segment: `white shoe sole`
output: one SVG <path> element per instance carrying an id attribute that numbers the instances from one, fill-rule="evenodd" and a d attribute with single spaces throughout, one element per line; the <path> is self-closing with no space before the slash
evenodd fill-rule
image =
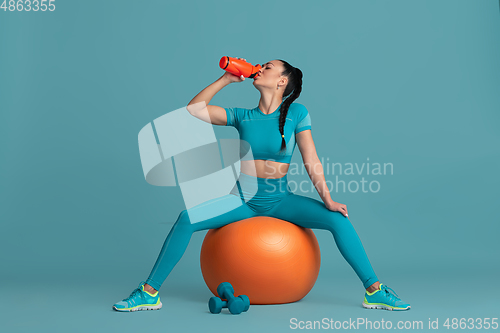
<path id="1" fill-rule="evenodd" d="M 412 307 L 410 306 L 409 306 L 406 308 L 392 308 L 388 306 L 382 305 L 372 305 L 366 304 L 363 302 L 362 301 L 362 305 L 364 308 L 373 309 L 383 309 L 391 311 L 399 311 L 408 310 Z"/>
<path id="2" fill-rule="evenodd" d="M 146 310 L 158 310 L 162 307 L 162 303 L 160 301 L 160 304 L 153 306 L 142 306 L 130 309 L 119 309 L 114 306 L 113 307 L 114 310 L 122 312 L 130 312 Z"/>

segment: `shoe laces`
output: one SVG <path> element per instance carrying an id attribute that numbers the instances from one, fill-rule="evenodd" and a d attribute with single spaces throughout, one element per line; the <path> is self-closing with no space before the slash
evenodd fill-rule
<path id="1" fill-rule="evenodd" d="M 398 296 L 394 290 L 389 287 L 385 285 L 382 285 L 381 288 L 384 292 L 387 298 L 392 301 L 392 300 L 396 301 L 400 301 L 400 300 Z M 392 293 L 390 292 L 391 290 L 392 292 Z"/>
<path id="2" fill-rule="evenodd" d="M 128 302 L 130 300 L 134 298 L 138 295 L 139 295 L 140 299 L 141 297 L 143 301 L 145 301 L 143 291 L 142 293 L 141 287 L 139 287 L 135 289 L 127 298 L 122 301 L 124 301 Z"/>

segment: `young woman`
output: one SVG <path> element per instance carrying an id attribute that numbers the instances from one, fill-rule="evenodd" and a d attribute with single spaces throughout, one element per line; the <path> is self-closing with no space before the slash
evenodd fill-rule
<path id="1" fill-rule="evenodd" d="M 322 166 L 317 155 L 311 132 L 311 120 L 307 109 L 301 104 L 292 102 L 299 97 L 302 87 L 302 72 L 285 61 L 277 59 L 267 62 L 254 78 L 253 85 L 261 94 L 258 106 L 252 109 L 230 108 L 208 105 L 215 94 L 228 84 L 246 80 L 243 76 L 239 77 L 227 72 L 193 98 L 189 104 L 188 111 L 194 116 L 213 125 L 233 126 L 239 131 L 240 139 L 249 142 L 254 159 L 241 160 L 241 172 L 237 182 L 229 194 L 206 202 L 181 212 L 166 239 L 156 262 L 148 278 L 125 299 L 113 305 L 116 311 L 128 311 L 160 309 L 162 305 L 158 293 L 163 282 L 184 253 L 193 232 L 218 228 L 233 222 L 256 216 L 268 216 L 284 220 L 306 228 L 326 229 L 331 232 L 342 255 L 354 270 L 366 290 L 362 304 L 366 309 L 409 310 L 411 305 L 400 300 L 392 290 L 379 282 L 355 230 L 349 220 L 346 205 L 333 201 L 326 184 Z M 294 194 L 288 186 L 287 175 L 290 162 L 296 143 L 300 150 L 305 167 L 323 202 L 315 199 Z M 196 209 L 196 216 L 207 216 L 206 220 L 191 221 L 188 213 Z M 189 106 L 201 102 L 205 103 L 204 113 L 196 111 Z M 225 212 L 221 207 L 238 207 Z M 223 213 L 213 215 L 219 208 Z M 252 191 L 257 183 L 257 190 Z"/>

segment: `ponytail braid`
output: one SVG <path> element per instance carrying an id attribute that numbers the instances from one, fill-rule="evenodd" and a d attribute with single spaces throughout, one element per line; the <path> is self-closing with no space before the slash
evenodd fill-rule
<path id="1" fill-rule="evenodd" d="M 279 152 L 281 154 L 285 151 L 286 147 L 286 143 L 284 137 L 284 126 L 289 107 L 299 96 L 301 92 L 302 88 L 302 79 L 303 75 L 300 69 L 292 66 L 287 62 L 283 60 L 277 59 L 282 62 L 285 68 L 285 70 L 281 74 L 288 77 L 288 81 L 283 96 L 287 98 L 282 102 L 280 109 L 279 126 L 279 130 L 281 134 L 282 139 L 281 148 Z"/>

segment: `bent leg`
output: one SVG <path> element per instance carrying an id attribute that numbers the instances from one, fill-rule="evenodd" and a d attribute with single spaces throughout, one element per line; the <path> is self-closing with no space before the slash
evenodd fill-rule
<path id="1" fill-rule="evenodd" d="M 363 284 L 365 289 L 374 283 L 378 281 L 361 242 L 354 228 L 348 218 L 343 215 L 339 212 L 330 211 L 322 201 L 311 198 L 294 194 L 286 196 L 270 213 L 269 216 L 285 220 L 305 228 L 327 229 L 331 232 L 342 255 L 354 270 Z"/>
<path id="2" fill-rule="evenodd" d="M 164 281 L 170 273 L 173 268 L 182 257 L 189 243 L 193 232 L 202 230 L 218 228 L 233 222 L 248 218 L 253 217 L 254 213 L 239 197 L 232 194 L 213 199 L 183 211 L 178 216 L 177 220 L 171 229 L 165 241 L 155 264 L 146 282 L 155 289 L 159 290 Z"/>

